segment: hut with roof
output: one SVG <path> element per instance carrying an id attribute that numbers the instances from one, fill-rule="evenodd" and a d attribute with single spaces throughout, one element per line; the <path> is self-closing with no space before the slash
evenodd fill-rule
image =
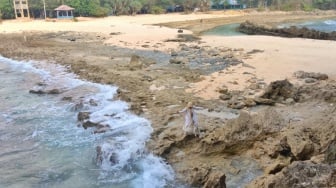
<path id="1" fill-rule="evenodd" d="M 55 9 L 54 10 L 56 11 L 56 15 L 57 19 L 70 19 L 74 18 L 73 13 L 74 8 L 71 7 L 66 5 L 62 5 L 60 6 Z"/>

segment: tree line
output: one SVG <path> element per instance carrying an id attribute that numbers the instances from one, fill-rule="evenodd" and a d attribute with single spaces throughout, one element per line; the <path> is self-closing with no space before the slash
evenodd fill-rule
<path id="1" fill-rule="evenodd" d="M 55 13 L 54 9 L 63 4 L 65 4 L 75 8 L 74 12 L 75 16 L 85 16 L 102 17 L 110 15 L 122 15 L 145 14 L 159 14 L 167 12 L 186 11 L 191 11 L 197 7 L 201 10 L 206 12 L 210 7 L 210 0 L 43 0 L 29 0 L 29 9 L 31 17 L 36 18 L 44 18 L 44 2 L 45 2 L 47 17 L 54 17 Z M 13 4 L 13 0 L 0 0 L 0 11 L 1 17 L 7 19 L 15 17 L 14 13 Z"/>
<path id="2" fill-rule="evenodd" d="M 60 5 L 65 4 L 75 8 L 75 16 L 85 16 L 102 17 L 110 15 L 121 15 L 144 14 L 159 14 L 167 12 L 186 11 L 184 12 L 192 11 L 196 9 L 200 11 L 206 11 L 210 9 L 243 8 L 253 8 L 288 11 L 295 10 L 304 10 L 323 9 L 323 10 L 336 8 L 336 0 L 29 0 L 30 15 L 34 18 L 44 18 L 44 2 L 45 2 L 47 17 L 54 17 L 55 12 L 54 9 Z M 13 0 L 0 0 L 0 18 L 10 19 L 15 17 L 13 7 Z M 240 5 L 237 7 L 230 7 L 231 4 Z"/>

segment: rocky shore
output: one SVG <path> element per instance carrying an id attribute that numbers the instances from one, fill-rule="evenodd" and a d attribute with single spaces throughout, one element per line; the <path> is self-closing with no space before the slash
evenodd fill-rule
<path id="1" fill-rule="evenodd" d="M 262 35 L 277 36 L 293 38 L 295 37 L 300 38 L 318 39 L 321 40 L 336 40 L 336 31 L 330 33 L 318 31 L 313 29 L 309 29 L 305 27 L 299 28 L 295 26 L 292 26 L 288 28 L 279 28 L 273 27 L 266 25 L 262 25 L 248 21 L 245 22 L 240 24 L 240 25 L 237 30 L 240 32 L 245 33 L 251 35 Z"/>
<path id="2" fill-rule="evenodd" d="M 213 73 L 232 74 L 242 67 L 255 69 L 245 61 L 265 52 L 261 49 L 247 50 L 243 46 L 239 48 L 226 47 L 224 43 L 221 47 L 209 45 L 197 37 L 186 34 L 179 35 L 166 41 L 142 44 L 142 49 L 137 49 L 105 43 L 109 39 L 116 36 L 112 34 L 75 32 L 38 32 L 26 31 L 24 35 L 19 34 L 0 34 L 0 55 L 19 60 L 38 60 L 61 64 L 84 79 L 96 82 L 119 86 L 118 98 L 128 102 L 133 112 L 150 120 L 154 131 L 147 145 L 152 152 L 164 158 L 173 166 L 179 180 L 193 187 L 336 187 L 336 181 L 336 125 L 336 81 L 326 74 L 296 70 L 291 80 L 283 79 L 268 83 L 250 71 L 243 74 L 250 76 L 243 83 L 230 81 L 233 86 L 246 84 L 249 86 L 241 90 L 234 90 L 223 83 L 216 91 L 219 97 L 214 99 L 205 99 L 187 91 L 194 83 L 204 80 L 203 76 L 207 76 Z M 201 137 L 184 136 L 182 131 L 183 117 L 177 114 L 190 100 L 204 109 L 198 111 L 201 131 Z M 97 133 L 102 133 L 110 129 L 86 122 L 89 115 L 80 111 L 78 118 L 84 128 L 88 126 L 97 126 Z M 29 91 L 38 94 L 58 94 L 58 91 L 49 88 L 45 90 Z M 159 50 L 172 43 L 177 47 L 167 51 Z M 79 99 L 67 98 L 73 102 L 80 104 Z M 246 19 L 241 16 L 240 21 Z"/>

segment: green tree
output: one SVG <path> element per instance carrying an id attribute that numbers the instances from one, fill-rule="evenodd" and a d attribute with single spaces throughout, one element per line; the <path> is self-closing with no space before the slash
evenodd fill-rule
<path id="1" fill-rule="evenodd" d="M 173 1 L 174 0 L 157 0 L 156 5 L 163 8 L 166 8 L 174 4 Z"/>
<path id="2" fill-rule="evenodd" d="M 0 0 L 0 10 L 1 14 L 0 18 L 6 19 L 10 19 L 15 18 L 13 4 L 12 0 Z"/>
<path id="3" fill-rule="evenodd" d="M 213 0 L 212 2 L 214 7 L 216 7 L 216 9 L 219 9 L 222 2 L 222 0 Z"/>
<path id="4" fill-rule="evenodd" d="M 130 12 L 130 14 L 135 14 L 139 11 L 141 10 L 142 6 L 141 2 L 140 2 L 136 0 L 132 0 L 134 1 L 130 2 L 129 8 Z"/>

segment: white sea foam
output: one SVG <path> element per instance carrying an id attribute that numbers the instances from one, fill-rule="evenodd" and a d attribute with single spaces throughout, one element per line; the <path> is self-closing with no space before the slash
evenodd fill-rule
<path id="1" fill-rule="evenodd" d="M 141 185 L 141 182 L 143 182 L 143 187 L 149 188 L 153 188 L 158 187 L 161 185 L 166 185 L 167 181 L 171 181 L 174 179 L 173 172 L 172 168 L 159 158 L 156 157 L 152 155 L 147 155 L 141 162 L 141 166 L 144 170 L 144 173 L 139 177 L 135 180 L 133 182 L 135 186 L 133 187 L 136 187 L 136 185 Z"/>
<path id="2" fill-rule="evenodd" d="M 328 20 L 324 21 L 325 24 L 330 25 L 336 25 L 336 20 Z"/>
<path id="3" fill-rule="evenodd" d="M 97 142 L 94 145 L 100 146 L 102 151 L 102 162 L 100 166 L 100 174 L 97 181 L 105 186 L 116 183 L 131 185 L 133 187 L 165 187 L 168 183 L 172 183 L 174 179 L 174 173 L 171 167 L 160 158 L 147 151 L 145 144 L 153 131 L 149 121 L 133 114 L 129 110 L 129 105 L 125 102 L 118 100 L 113 100 L 117 87 L 92 83 L 77 79 L 76 75 L 66 72 L 66 68 L 62 66 L 38 62 L 19 62 L 0 56 L 0 62 L 5 62 L 11 65 L 13 69 L 25 72 L 33 72 L 39 74 L 44 82 L 49 85 L 56 85 L 68 90 L 83 85 L 96 88 L 97 92 L 93 94 L 86 95 L 83 101 L 86 106 L 85 110 L 91 112 L 89 121 L 109 126 L 111 130 L 105 133 L 95 135 L 91 133 L 92 129 L 86 130 L 72 125 L 67 127 L 66 119 L 72 117 L 62 117 L 76 114 L 74 112 L 70 113 L 67 109 L 50 105 L 50 101 L 42 105 L 50 107 L 50 111 L 48 110 L 41 113 L 41 118 L 52 116 L 53 113 L 61 114 L 59 119 L 49 119 L 42 123 L 42 127 L 36 127 L 29 136 L 30 139 L 41 139 L 53 147 L 61 148 L 66 147 L 79 148 L 87 143 Z M 35 105 L 31 110 L 35 113 L 39 113 L 40 106 Z M 89 105 L 89 101 L 93 99 L 97 104 L 97 106 Z"/>

